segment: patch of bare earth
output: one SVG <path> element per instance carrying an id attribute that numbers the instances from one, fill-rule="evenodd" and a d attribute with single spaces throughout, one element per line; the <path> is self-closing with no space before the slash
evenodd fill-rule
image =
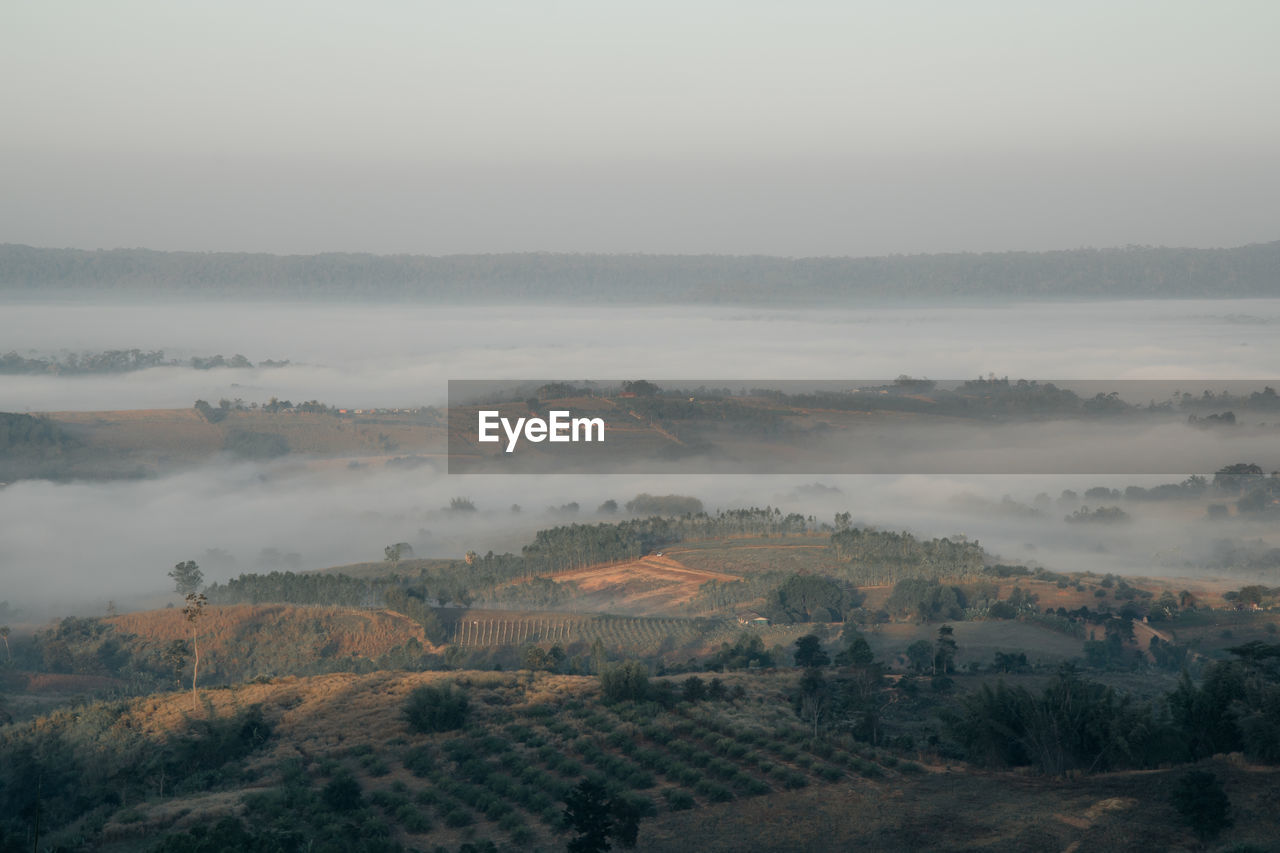
<path id="1" fill-rule="evenodd" d="M 703 585 L 711 581 L 734 582 L 742 580 L 740 576 L 714 571 L 690 568 L 670 556 L 650 555 L 637 560 L 560 572 L 548 577 L 557 582 L 571 582 L 590 597 L 608 602 L 631 613 L 650 614 L 666 612 L 691 600 Z"/>

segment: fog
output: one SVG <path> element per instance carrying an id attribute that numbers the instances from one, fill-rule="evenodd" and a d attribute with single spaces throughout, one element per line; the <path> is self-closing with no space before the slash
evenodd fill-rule
<path id="1" fill-rule="evenodd" d="M 0 597 L 35 612 L 99 611 L 112 599 L 119 607 L 158 606 L 173 598 L 166 572 L 179 560 L 196 559 L 211 583 L 250 571 L 297 570 L 381 560 L 386 545 L 406 540 L 418 556 L 459 558 L 468 550 L 517 553 L 537 529 L 555 524 L 607 520 L 594 510 L 608 498 L 622 503 L 642 492 L 698 495 L 709 510 L 771 505 L 829 522 L 837 511 L 851 511 L 856 524 L 908 531 L 922 537 L 963 535 L 981 542 L 994 559 L 1067 571 L 1086 570 L 1127 574 L 1193 574 L 1217 538 L 1274 536 L 1275 530 L 1259 523 L 1206 521 L 1201 504 L 1123 503 L 1135 520 L 1125 526 L 1069 525 L 1063 517 L 1081 504 L 1057 502 L 1062 490 L 1158 484 L 1168 477 L 968 476 L 719 477 L 633 476 L 449 477 L 424 468 L 408 472 L 385 468 L 313 470 L 289 461 L 264 465 L 227 462 L 153 480 L 107 483 L 17 482 L 0 491 L 0 561 L 4 569 Z M 476 512 L 449 511 L 450 499 L 464 495 L 478 507 Z M 1024 517 L 1042 491 L 1055 499 L 1036 516 Z M 573 515 L 549 510 L 576 501 L 582 509 Z M 807 489 L 815 481 L 836 492 Z"/>
<path id="2" fill-rule="evenodd" d="M 447 378 L 585 378 L 843 379 L 907 374 L 940 378 L 971 378 L 988 374 L 1039 379 L 1271 379 L 1280 375 L 1280 300 L 993 304 L 973 307 L 881 307 L 783 310 L 728 307 L 629 307 L 625 308 L 303 304 L 195 305 L 5 305 L 0 313 L 0 353 L 11 351 L 29 357 L 117 349 L 163 350 L 169 358 L 241 353 L 253 362 L 290 360 L 288 368 L 200 371 L 172 367 L 95 377 L 0 376 L 0 410 L 18 412 L 190 407 L 195 399 L 311 400 L 350 407 L 444 405 Z"/>
<path id="3" fill-rule="evenodd" d="M 196 398 L 311 399 L 347 406 L 443 405 L 447 378 L 770 378 L 841 378 L 906 374 L 951 378 L 995 374 L 1013 377 L 1194 380 L 1193 394 L 1224 380 L 1280 376 L 1280 300 L 785 311 L 731 308 L 554 308 L 290 305 L 215 306 L 15 305 L 0 311 L 0 350 L 34 354 L 131 348 L 164 350 L 169 357 L 242 353 L 252 360 L 291 359 L 288 368 L 199 371 L 176 367 L 93 377 L 0 376 L 0 412 L 189 407 Z M 517 551 L 537 528 L 570 520 L 594 521 L 593 509 L 608 498 L 622 503 L 641 492 L 691 494 L 710 510 L 769 504 L 826 520 L 846 509 L 859 522 L 930 537 L 962 534 L 980 541 L 995 558 L 1061 570 L 1191 573 L 1217 538 L 1275 539 L 1275 530 L 1258 523 L 1206 521 L 1200 502 L 1123 504 L 1134 522 L 1121 526 L 1068 525 L 1062 517 L 1080 505 L 1056 503 L 1061 490 L 1157 484 L 1182 477 L 1033 475 L 721 476 L 634 474 L 610 476 L 448 476 L 430 465 L 409 471 L 370 465 L 355 468 L 292 458 L 258 464 L 218 459 L 201 467 L 141 481 L 55 483 L 23 480 L 0 489 L 0 598 L 27 608 L 28 617 L 72 611 L 99 612 L 112 599 L 121 607 L 161 605 L 172 596 L 166 573 L 179 560 L 195 559 L 213 582 L 254 570 L 316 568 L 381 558 L 384 545 L 407 540 L 419 556 L 459 557 L 467 550 Z M 1001 499 L 1028 506 L 1041 491 L 1056 501 L 1033 517 Z M 475 514 L 443 510 L 457 495 L 476 502 Z M 1155 453 L 1177 451 L 1176 439 L 1148 436 Z M 545 512 L 571 501 L 582 505 L 577 516 Z M 839 492 L 803 488 L 818 481 Z"/>
<path id="4" fill-rule="evenodd" d="M 156 0 L 124 0 L 110 4 L 14 3 L 0 31 L 0 181 L 0 234 L 30 245 L 239 251 L 424 253 L 532 251 L 852 255 L 1142 244 L 1213 246 L 1274 239 L 1280 116 L 1272 109 L 1277 79 L 1274 43 L 1280 12 L 1273 2 L 1049 3 L 789 4 L 653 3 L 627 8 L 575 0 L 553 3 L 399 3 L 372 12 L 346 4 L 227 2 L 179 10 Z"/>

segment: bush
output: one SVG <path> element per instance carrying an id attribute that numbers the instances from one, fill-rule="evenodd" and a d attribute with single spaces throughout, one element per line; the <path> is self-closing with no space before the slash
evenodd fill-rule
<path id="1" fill-rule="evenodd" d="M 1196 770 L 1189 772 L 1179 779 L 1171 799 L 1174 807 L 1199 838 L 1206 840 L 1215 836 L 1223 829 L 1232 825 L 1229 799 L 1219 780 L 1212 772 Z"/>
<path id="2" fill-rule="evenodd" d="M 676 811 L 692 809 L 695 804 L 694 798 L 685 790 L 678 788 L 671 788 L 664 791 L 663 795 L 668 807 L 672 811 Z"/>
<path id="3" fill-rule="evenodd" d="M 239 457 L 250 459 L 269 459 L 289 454 L 289 443 L 283 435 L 272 433 L 257 433 L 233 429 L 224 440 L 224 449 Z"/>
<path id="4" fill-rule="evenodd" d="M 348 811 L 360 808 L 363 804 L 360 784 L 353 776 L 346 772 L 340 772 L 333 777 L 323 790 L 322 797 L 326 806 L 335 811 Z"/>
<path id="5" fill-rule="evenodd" d="M 455 828 L 460 828 L 468 826 L 473 822 L 473 818 L 469 812 L 462 808 L 452 808 L 443 815 L 443 819 L 448 826 Z"/>
<path id="6" fill-rule="evenodd" d="M 396 810 L 395 817 L 405 831 L 412 834 L 422 834 L 430 832 L 432 828 L 431 820 L 420 810 L 410 805 L 405 805 Z"/>
<path id="7" fill-rule="evenodd" d="M 404 707 L 403 714 L 404 718 L 415 731 L 426 733 L 456 730 L 462 728 L 466 723 L 469 710 L 469 701 L 465 693 L 457 690 L 451 685 L 439 686 L 427 685 L 415 689 L 410 695 Z"/>

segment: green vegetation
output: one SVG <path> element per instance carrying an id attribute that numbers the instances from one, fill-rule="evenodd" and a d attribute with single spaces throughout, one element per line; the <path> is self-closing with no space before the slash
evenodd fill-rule
<path id="1" fill-rule="evenodd" d="M 404 708 L 404 717 L 413 730 L 426 733 L 435 732 L 452 731 L 463 727 L 467 721 L 469 709 L 469 699 L 465 693 L 457 690 L 451 685 L 439 686 L 427 685 L 413 690 Z"/>
<path id="2" fill-rule="evenodd" d="M 155 740 L 136 730 L 120 729 L 119 720 L 126 706 L 105 703 L 74 710 L 60 711 L 36 722 L 0 728 L 0 753 L 6 757 L 0 764 L 0 850 L 27 838 L 37 812 L 48 834 L 85 816 L 103 817 L 148 795 L 173 796 L 237 786 L 249 777 L 242 760 L 261 749 L 271 737 L 272 727 L 257 706 L 220 718 L 211 713 L 191 719 L 186 727 L 163 739 Z"/>
<path id="3" fill-rule="evenodd" d="M 247 459 L 270 459 L 286 455 L 289 451 L 289 445 L 284 436 L 273 433 L 261 433 L 242 430 L 231 430 L 225 437 L 223 447 L 232 454 Z"/>
<path id="4" fill-rule="evenodd" d="M 0 412 L 0 458 L 22 454 L 55 452 L 73 446 L 74 442 L 60 427 L 48 418 L 23 414 Z"/>

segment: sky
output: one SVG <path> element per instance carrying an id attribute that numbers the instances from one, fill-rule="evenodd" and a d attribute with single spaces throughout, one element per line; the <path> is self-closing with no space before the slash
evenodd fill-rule
<path id="1" fill-rule="evenodd" d="M 1280 239 L 1280 111 L 1273 108 L 1280 85 L 1280 5 L 1270 2 L 821 2 L 584 2 L 174 3 L 145 0 L 102 2 L 5 3 L 0 18 L 0 242 L 57 247 L 304 253 L 335 251 L 438 254 L 519 251 L 773 254 L 788 256 L 1053 249 L 1129 245 L 1230 246 Z"/>

